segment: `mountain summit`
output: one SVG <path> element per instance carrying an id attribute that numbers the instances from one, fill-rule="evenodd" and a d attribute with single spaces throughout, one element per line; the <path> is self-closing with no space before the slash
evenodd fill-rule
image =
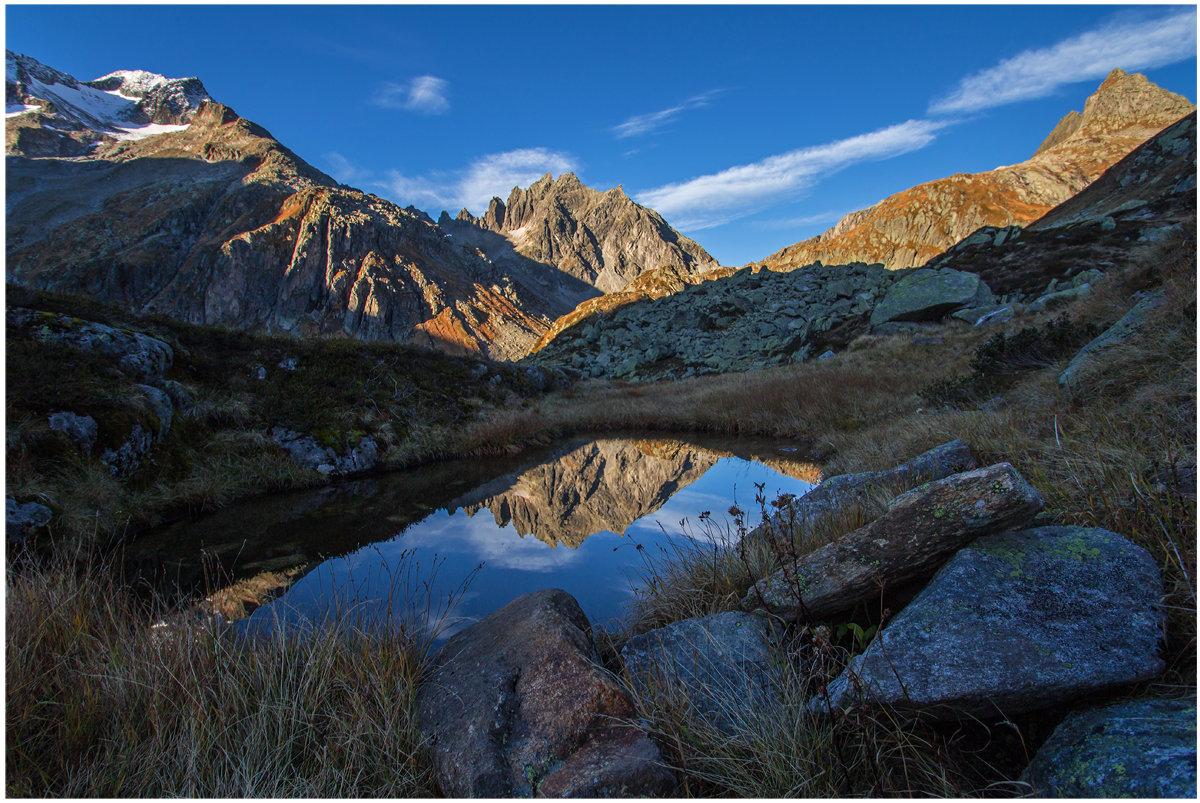
<path id="1" fill-rule="evenodd" d="M 556 268 L 603 293 L 620 290 L 647 271 L 672 264 L 691 276 L 719 267 L 717 261 L 695 242 L 675 231 L 658 213 L 631 200 L 619 186 L 604 193 L 586 186 L 570 171 L 556 180 L 548 173 L 525 190 L 515 186 L 506 202 L 494 197 L 482 218 L 475 218 L 464 208 L 454 220 L 444 210 L 438 224 L 450 234 L 475 241 L 488 257 L 498 262 L 515 256 Z M 482 231 L 500 235 L 504 241 L 479 235 Z"/>
<path id="2" fill-rule="evenodd" d="M 976 174 L 961 173 L 900 192 L 869 208 L 850 213 L 823 234 L 784 248 L 757 264 L 776 270 L 787 270 L 820 261 L 825 263 L 882 262 L 889 270 L 922 265 L 983 226 L 1007 226 L 1034 221 L 1096 180 L 1101 174 L 1155 134 L 1196 109 L 1186 98 L 1157 87 L 1142 74 L 1130 74 L 1115 68 L 1085 103 L 1083 114 L 1072 111 L 1061 120 L 1030 159 L 1019 164 Z"/>

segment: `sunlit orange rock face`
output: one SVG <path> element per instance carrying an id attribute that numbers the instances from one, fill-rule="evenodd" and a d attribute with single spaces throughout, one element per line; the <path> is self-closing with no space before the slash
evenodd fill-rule
<path id="1" fill-rule="evenodd" d="M 827 265 L 853 262 L 882 263 L 890 270 L 922 265 L 983 226 L 1007 226 L 1034 221 L 1090 184 L 1107 169 L 1158 132 L 1196 109 L 1187 99 L 1158 87 L 1139 74 L 1130 75 L 1118 69 L 1113 71 L 1086 102 L 1083 113 L 1072 112 L 1063 119 L 1028 161 L 982 173 L 962 173 L 918 186 L 892 196 L 871 207 L 847 215 L 827 232 L 783 249 L 756 264 L 775 270 L 787 270 L 820 261 Z"/>

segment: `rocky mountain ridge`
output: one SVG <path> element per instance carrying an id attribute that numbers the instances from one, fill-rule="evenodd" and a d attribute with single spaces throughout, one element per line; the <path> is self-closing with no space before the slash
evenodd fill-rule
<path id="1" fill-rule="evenodd" d="M 674 264 L 684 274 L 697 275 L 718 267 L 718 263 L 701 246 L 671 228 L 659 214 L 631 200 L 620 186 L 604 192 L 588 188 L 570 171 L 555 179 L 548 173 L 525 190 L 515 186 L 506 202 L 495 196 L 483 217 L 476 218 L 464 208 L 454 220 L 443 210 L 438 222 L 445 231 L 479 246 L 488 257 L 499 264 L 529 260 L 556 268 L 603 293 L 617 292 L 648 270 Z M 487 237 L 487 233 L 499 235 L 503 238 Z"/>
<path id="2" fill-rule="evenodd" d="M 1115 69 L 1086 101 L 1083 113 L 1071 112 L 1062 119 L 1030 159 L 1019 164 L 976 174 L 961 173 L 906 190 L 865 209 L 848 214 L 825 233 L 785 248 L 755 264 L 775 270 L 787 270 L 820 261 L 841 264 L 859 261 L 882 262 L 889 270 L 922 265 L 983 226 L 1003 227 L 1032 222 L 1080 191 L 1140 144 L 1196 109 L 1186 98 L 1157 87 L 1143 76 Z"/>
<path id="3" fill-rule="evenodd" d="M 118 72 L 86 83 L 23 56 L 10 55 L 7 94 L 22 107 L 10 113 L 7 146 L 7 279 L 33 288 L 81 294 L 139 311 L 166 314 L 186 321 L 297 335 L 334 335 L 412 343 L 448 351 L 511 360 L 527 352 L 551 321 L 596 290 L 551 266 L 511 270 L 488 260 L 474 247 L 454 241 L 423 213 L 344 186 L 305 162 L 260 127 L 210 99 L 196 80 L 173 81 L 143 72 Z M 178 121 L 174 123 L 146 123 L 138 137 L 121 135 L 118 125 L 143 120 Z M 95 104 L 65 102 L 95 95 L 108 98 L 100 116 Z"/>
<path id="4" fill-rule="evenodd" d="M 1019 314 L 1050 308 L 1086 294 L 1099 274 L 1135 259 L 1145 249 L 1196 221 L 1196 114 L 1191 114 L 1148 140 L 1086 189 L 1029 226 L 982 227 L 922 268 L 888 271 L 883 264 L 812 265 L 780 272 L 755 265 L 696 284 L 648 273 L 642 280 L 660 277 L 659 283 L 590 301 L 556 323 L 524 364 L 575 375 L 639 381 L 756 369 L 806 360 L 840 349 L 862 333 L 921 336 L 921 330 L 948 316 L 973 326 L 1001 323 Z"/>

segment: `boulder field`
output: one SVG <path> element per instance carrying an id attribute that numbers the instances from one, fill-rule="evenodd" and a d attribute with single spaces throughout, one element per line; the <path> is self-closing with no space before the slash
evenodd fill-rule
<path id="1" fill-rule="evenodd" d="M 818 622 L 872 595 L 878 598 L 897 584 L 923 583 L 923 589 L 883 625 L 873 640 L 824 689 L 814 683 L 806 717 L 836 717 L 849 708 L 885 708 L 929 719 L 1003 721 L 1016 714 L 1072 708 L 1020 777 L 1034 795 L 1055 797 L 1196 796 L 1195 701 L 1142 698 L 1102 701 L 1161 674 L 1162 580 L 1149 553 L 1116 533 L 1094 528 L 1033 525 L 1043 500 L 1008 463 L 978 468 L 967 447 L 954 441 L 892 470 L 828 479 L 746 537 L 777 539 L 856 500 L 866 489 L 908 487 L 879 519 L 796 561 L 762 583 L 776 596 L 751 590 L 739 610 L 681 621 L 630 638 L 621 651 L 620 677 L 600 668 L 587 617 L 567 593 L 552 589 L 524 596 L 454 636 L 438 653 L 417 704 L 444 790 L 455 796 L 620 796 L 673 794 L 675 784 L 633 703 L 664 692 L 688 699 L 701 721 L 727 732 L 776 701 L 788 678 L 801 672 L 786 621 Z"/>

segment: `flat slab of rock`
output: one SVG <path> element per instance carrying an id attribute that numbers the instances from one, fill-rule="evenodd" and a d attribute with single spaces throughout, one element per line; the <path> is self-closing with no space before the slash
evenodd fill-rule
<path id="1" fill-rule="evenodd" d="M 782 666 L 778 650 L 773 650 L 770 624 L 764 617 L 738 612 L 728 612 L 673 623 L 630 639 L 621 652 L 631 684 L 639 695 L 651 695 L 665 686 L 685 689 L 699 717 L 724 731 L 736 729 L 739 713 L 773 701 Z"/>
<path id="2" fill-rule="evenodd" d="M 934 321 L 960 309 L 983 306 L 992 303 L 994 297 L 989 288 L 974 274 L 946 268 L 938 269 L 923 268 L 909 273 L 889 288 L 883 299 L 873 310 L 870 320 L 872 327 L 891 321 Z"/>
<path id="3" fill-rule="evenodd" d="M 1039 750 L 1020 779 L 1033 785 L 1035 796 L 1057 798 L 1172 798 L 1195 799 L 1197 792 L 1196 705 L 1194 701 L 1142 698 L 1072 712 L 1059 726 Z"/>
<path id="4" fill-rule="evenodd" d="M 430 750 L 443 791 L 450 797 L 512 797 L 517 796 L 620 797 L 669 795 L 676 785 L 672 773 L 661 765 L 660 752 L 640 726 L 632 702 L 614 678 L 594 663 L 589 622 L 573 597 L 561 590 L 553 589 L 527 594 L 452 637 L 438 653 L 429 677 L 418 692 L 417 707 L 421 730 L 430 738 Z"/>
<path id="5" fill-rule="evenodd" d="M 853 608 L 857 603 L 876 598 L 887 588 L 933 573 L 949 556 L 978 537 L 1026 525 L 1045 504 L 1041 496 L 1010 464 L 1002 463 L 929 482 L 894 498 L 884 516 L 840 539 L 803 556 L 757 584 L 742 601 L 746 607 L 762 607 L 788 620 L 816 620 Z"/>
<path id="6" fill-rule="evenodd" d="M 871 644 L 828 689 L 830 705 L 848 707 L 864 701 L 921 711 L 935 718 L 1010 716 L 1152 679 L 1164 669 L 1157 650 L 1162 628 L 1158 603 L 1163 591 L 1159 570 L 1150 554 L 1121 536 L 1098 528 L 1045 527 L 982 537 L 956 554 L 910 604 L 892 619 Z M 824 711 L 825 701 L 817 698 L 813 707 Z"/>
<path id="7" fill-rule="evenodd" d="M 1144 298 L 1119 320 L 1097 337 L 1084 346 L 1072 359 L 1058 379 L 1059 387 L 1068 388 L 1077 383 L 1081 377 L 1090 371 L 1101 353 L 1114 346 L 1123 343 L 1145 326 L 1152 311 L 1163 303 L 1163 295 L 1161 291 Z"/>
<path id="8" fill-rule="evenodd" d="M 927 451 L 899 466 L 886 470 L 840 475 L 826 479 L 803 495 L 792 500 L 785 509 L 773 514 L 769 523 L 762 525 L 749 533 L 746 538 L 767 537 L 765 530 L 772 528 L 777 533 L 814 520 L 845 505 L 851 504 L 862 498 L 874 488 L 901 488 L 913 486 L 979 467 L 965 442 L 957 439 Z"/>

